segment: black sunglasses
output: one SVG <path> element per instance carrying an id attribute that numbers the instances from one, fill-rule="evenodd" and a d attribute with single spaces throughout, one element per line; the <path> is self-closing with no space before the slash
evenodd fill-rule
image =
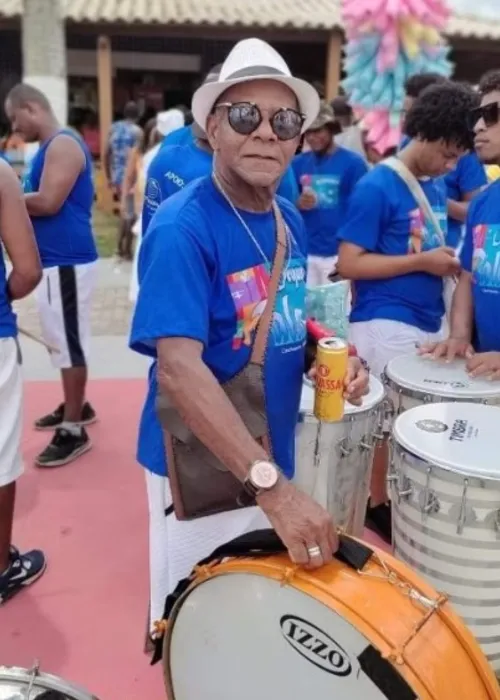
<path id="1" fill-rule="evenodd" d="M 482 118 L 487 129 L 499 123 L 500 119 L 500 104 L 496 102 L 493 102 L 488 104 L 474 108 L 475 109 L 470 110 L 468 117 L 468 127 L 472 130 L 474 130 L 479 120 Z"/>
<path id="2" fill-rule="evenodd" d="M 219 103 L 215 105 L 214 109 L 221 107 L 226 108 L 229 123 L 233 130 L 241 135 L 249 135 L 257 130 L 263 121 L 263 116 L 261 110 L 256 104 L 248 102 L 238 102 L 234 103 Z M 304 122 L 305 116 L 296 110 L 289 108 L 280 108 L 268 118 L 273 132 L 281 141 L 287 141 L 295 138 L 300 135 Z"/>

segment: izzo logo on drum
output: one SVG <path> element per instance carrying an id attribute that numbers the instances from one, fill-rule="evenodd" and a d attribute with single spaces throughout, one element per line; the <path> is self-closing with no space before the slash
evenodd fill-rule
<path id="1" fill-rule="evenodd" d="M 299 617 L 284 614 L 280 621 L 282 633 L 287 642 L 304 658 L 323 670 L 336 676 L 345 677 L 351 674 L 352 666 L 346 651 L 334 640 L 313 624 Z"/>

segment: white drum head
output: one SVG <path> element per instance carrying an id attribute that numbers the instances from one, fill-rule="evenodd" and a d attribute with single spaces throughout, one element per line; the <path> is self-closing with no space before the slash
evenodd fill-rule
<path id="1" fill-rule="evenodd" d="M 369 393 L 363 397 L 363 402 L 361 406 L 355 406 L 346 401 L 345 404 L 345 415 L 359 413 L 370 410 L 380 403 L 384 397 L 384 387 L 377 377 L 370 375 Z M 301 399 L 300 409 L 301 413 L 312 415 L 314 407 L 314 387 L 312 381 L 304 377 Z"/>
<path id="2" fill-rule="evenodd" d="M 307 697 L 316 700 L 330 700 L 337 698 L 344 700 L 386 700 L 386 696 L 363 670 L 362 662 L 371 644 L 352 624 L 314 598 L 276 580 L 255 574 L 237 573 L 215 577 L 204 582 L 187 597 L 174 621 L 170 646 L 169 661 L 175 700 L 302 700 Z"/>
<path id="3" fill-rule="evenodd" d="M 443 360 L 432 360 L 415 354 L 398 356 L 389 362 L 385 371 L 387 378 L 404 389 L 412 390 L 445 398 L 465 400 L 495 399 L 500 396 L 500 382 L 492 382 L 488 380 L 470 378 L 465 369 L 465 360 L 456 359 L 449 363 Z"/>
<path id="4" fill-rule="evenodd" d="M 396 442 L 408 451 L 427 462 L 459 474 L 472 477 L 500 480 L 500 460 L 498 454 L 500 427 L 500 407 L 464 402 L 426 404 L 407 410 L 396 419 L 393 429 L 393 435 Z"/>

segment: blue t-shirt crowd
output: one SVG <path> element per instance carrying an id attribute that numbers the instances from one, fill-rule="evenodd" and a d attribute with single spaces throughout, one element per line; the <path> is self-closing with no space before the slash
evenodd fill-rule
<path id="1" fill-rule="evenodd" d="M 261 250 L 254 243 L 211 180 L 212 154 L 197 143 L 189 126 L 168 135 L 150 168 L 143 210 L 143 239 L 139 270 L 141 290 L 131 332 L 131 348 L 154 359 L 149 375 L 148 393 L 141 419 L 137 460 L 153 473 L 168 474 L 161 430 L 154 410 L 157 391 L 156 341 L 160 338 L 187 337 L 203 343 L 203 360 L 221 383 L 235 374 L 248 362 L 253 334 L 264 305 L 275 234 L 273 215 L 238 212 L 259 242 Z M 341 241 L 350 242 L 372 253 L 395 256 L 421 252 L 441 246 L 441 238 L 426 219 L 408 187 L 395 172 L 382 163 L 370 170 L 360 156 L 338 146 L 329 156 L 309 152 L 298 155 L 281 181 L 278 196 L 290 239 L 290 251 L 279 292 L 266 363 L 265 380 L 273 455 L 289 477 L 294 473 L 294 430 L 300 401 L 305 333 L 304 306 L 307 256 L 334 257 Z M 495 322 L 496 300 L 500 298 L 500 182 L 495 184 L 474 199 L 470 207 L 466 226 L 448 216 L 448 199 L 460 201 L 486 184 L 484 169 L 474 153 L 462 156 L 455 170 L 444 178 L 422 179 L 421 184 L 449 245 L 460 246 L 462 266 L 473 274 L 475 318 L 479 350 L 500 349 L 500 330 Z M 357 281 L 351 322 L 380 318 L 403 322 L 430 333 L 439 331 L 444 313 L 443 282 L 439 277 L 418 272 L 393 278 Z M 294 206 L 306 186 L 315 193 L 316 207 L 299 213 Z M 179 192 L 167 207 L 159 205 Z"/>

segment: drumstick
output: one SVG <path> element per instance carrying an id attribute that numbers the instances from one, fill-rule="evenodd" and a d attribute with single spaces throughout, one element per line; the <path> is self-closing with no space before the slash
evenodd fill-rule
<path id="1" fill-rule="evenodd" d="M 42 345 L 50 352 L 59 353 L 60 349 L 48 343 L 40 337 L 23 328 L 18 326 L 19 333 L 29 338 L 35 342 Z"/>

